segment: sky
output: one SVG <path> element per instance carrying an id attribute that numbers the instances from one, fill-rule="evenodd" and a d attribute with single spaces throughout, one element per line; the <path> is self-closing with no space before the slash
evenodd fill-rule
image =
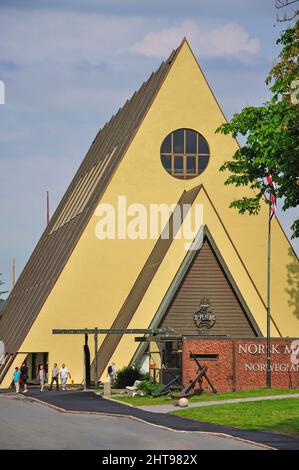
<path id="1" fill-rule="evenodd" d="M 31 0 L 0 0 L 0 78 L 5 84 L 5 104 L 0 106 L 0 270 L 7 289 L 11 289 L 12 259 L 16 258 L 16 274 L 19 275 L 44 229 L 46 221 L 46 190 L 50 191 L 50 208 L 52 214 L 63 195 L 96 134 L 103 125 L 186 36 L 228 120 L 246 105 L 261 105 L 269 96 L 264 80 L 280 49 L 274 44 L 282 26 L 277 24 L 274 0 L 208 0 Z M 295 210 L 283 213 L 279 209 L 279 218 L 289 237 Z M 299 252 L 299 242 L 293 245 Z"/>

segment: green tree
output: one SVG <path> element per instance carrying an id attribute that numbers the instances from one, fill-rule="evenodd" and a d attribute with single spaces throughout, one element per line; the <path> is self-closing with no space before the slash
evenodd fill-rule
<path id="1" fill-rule="evenodd" d="M 231 173 L 225 182 L 226 185 L 232 184 L 236 186 L 249 186 L 253 191 L 251 197 L 247 196 L 231 202 L 230 207 L 236 208 L 241 213 L 258 214 L 261 208 L 261 200 L 266 192 L 272 191 L 265 179 L 268 174 L 272 174 L 272 179 L 276 184 L 276 197 L 283 199 L 283 210 L 298 206 L 299 200 L 299 105 L 299 67 L 298 63 L 299 45 L 299 22 L 297 13 L 295 24 L 282 32 L 277 42 L 282 48 L 277 61 L 272 68 L 265 81 L 274 97 L 259 107 L 246 107 L 239 113 L 234 115 L 230 122 L 224 124 L 215 131 L 225 134 L 230 134 L 235 138 L 239 135 L 246 136 L 246 144 L 238 149 L 230 161 L 224 162 L 219 171 L 227 171 Z M 292 225 L 293 234 L 291 238 L 299 237 L 299 222 L 297 218 Z"/>

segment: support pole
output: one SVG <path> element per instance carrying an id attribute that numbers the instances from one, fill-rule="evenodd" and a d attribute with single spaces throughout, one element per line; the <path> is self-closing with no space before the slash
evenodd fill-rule
<path id="1" fill-rule="evenodd" d="M 94 341 L 95 352 L 94 363 L 94 388 L 97 389 L 98 373 L 98 335 L 97 328 L 95 328 Z"/>
<path id="2" fill-rule="evenodd" d="M 46 223 L 48 226 L 50 219 L 50 215 L 49 198 L 49 191 L 46 191 Z"/>
<path id="3" fill-rule="evenodd" d="M 271 202 L 269 205 L 268 232 L 268 246 L 267 269 L 267 388 L 271 388 L 271 321 L 270 300 L 270 290 L 271 274 L 270 276 L 271 270 Z"/>
<path id="4" fill-rule="evenodd" d="M 86 347 L 88 343 L 88 336 L 86 333 L 84 337 L 85 338 L 85 342 L 83 350 L 84 350 L 84 381 L 84 391 L 88 390 L 87 389 L 87 379 L 86 374 L 87 376 L 86 369 Z"/>

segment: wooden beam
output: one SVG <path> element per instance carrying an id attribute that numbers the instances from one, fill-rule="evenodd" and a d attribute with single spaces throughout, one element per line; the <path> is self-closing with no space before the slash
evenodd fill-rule
<path id="1" fill-rule="evenodd" d="M 173 333 L 174 330 L 165 328 L 159 329 L 100 329 L 96 328 L 94 329 L 53 329 L 52 332 L 54 334 L 153 334 L 151 335 L 160 334 L 168 334 Z"/>

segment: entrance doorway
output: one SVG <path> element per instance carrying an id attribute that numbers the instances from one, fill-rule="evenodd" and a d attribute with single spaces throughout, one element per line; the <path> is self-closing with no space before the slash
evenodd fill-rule
<path id="1" fill-rule="evenodd" d="M 43 366 L 45 370 L 45 380 L 47 383 L 48 379 L 48 353 L 46 352 L 38 352 L 36 353 L 29 353 L 26 358 L 25 363 L 28 368 L 28 377 L 29 383 L 36 384 L 38 383 L 38 372 L 40 365 L 44 365 Z"/>
<path id="2" fill-rule="evenodd" d="M 164 337 L 160 338 L 151 339 L 149 346 L 149 371 L 151 379 L 163 385 L 168 384 L 174 377 L 182 378 L 182 341 L 181 337 Z"/>
<path id="3" fill-rule="evenodd" d="M 173 340 L 166 340 L 162 345 L 162 362 L 161 379 L 161 383 L 164 385 L 168 383 L 172 380 L 174 375 L 177 376 L 181 376 L 182 366 L 182 346 L 181 341 Z M 164 365 L 167 368 L 163 368 Z"/>

